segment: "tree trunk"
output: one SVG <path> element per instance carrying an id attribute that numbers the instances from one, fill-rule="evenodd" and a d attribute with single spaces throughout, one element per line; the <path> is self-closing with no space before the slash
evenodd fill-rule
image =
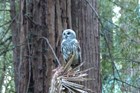
<path id="1" fill-rule="evenodd" d="M 62 30 L 63 30 L 67 28 L 73 28 L 76 32 L 79 38 L 82 50 L 82 55 L 83 61 L 86 61 L 84 69 L 85 68 L 94 67 L 94 70 L 90 71 L 88 76 L 94 79 L 92 82 L 85 82 L 85 85 L 93 90 L 98 93 L 102 92 L 101 91 L 101 88 L 99 70 L 99 45 L 98 26 L 98 22 L 97 18 L 90 7 L 89 6 L 86 2 L 79 0 L 24 0 L 20 0 L 20 6 L 19 13 L 20 14 L 16 15 L 16 9 L 15 7 L 16 5 L 14 0 L 11 0 L 11 18 L 14 20 L 12 24 L 13 42 L 14 46 L 15 46 L 13 54 L 14 56 L 15 79 L 16 87 L 16 92 L 19 93 L 48 93 L 52 74 L 52 69 L 53 69 L 55 65 L 57 66 L 58 64 L 53 65 L 55 64 L 52 63 L 57 63 L 55 58 L 51 50 L 45 40 L 42 39 L 42 37 L 47 37 L 52 47 L 56 53 L 61 62 L 62 60 L 60 49 L 61 36 Z M 97 10 L 97 1 L 92 0 L 92 4 Z"/>
<path id="2" fill-rule="evenodd" d="M 89 77 L 93 79 L 93 81 L 85 82 L 85 84 L 88 88 L 92 89 L 95 93 L 101 93 L 101 88 L 100 71 L 99 53 L 99 43 L 98 20 L 97 16 L 93 10 L 92 7 L 93 7 L 96 11 L 97 13 L 97 1 L 95 0 L 72 0 L 72 26 L 75 31 L 77 31 L 77 32 L 79 39 L 82 51 L 82 58 L 83 62 L 85 62 L 83 69 L 88 68 L 94 67 L 94 69 L 90 71 L 89 72 Z M 90 3 L 92 6 L 91 8 Z"/>

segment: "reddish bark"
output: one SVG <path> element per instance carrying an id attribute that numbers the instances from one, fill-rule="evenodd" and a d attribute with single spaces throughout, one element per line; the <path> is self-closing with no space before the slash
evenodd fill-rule
<path id="1" fill-rule="evenodd" d="M 92 89 L 95 93 L 101 93 L 101 86 L 100 73 L 100 69 L 99 52 L 99 36 L 98 19 L 95 13 L 90 6 L 86 1 L 76 0 L 72 0 L 72 26 L 75 31 L 77 31 L 77 32 L 81 46 L 82 52 L 82 59 L 85 63 L 83 69 L 87 68 L 94 67 L 94 69 L 90 71 L 89 72 L 89 78 L 92 78 L 93 80 L 94 81 L 85 82 L 85 84 L 88 88 Z M 90 0 L 90 2 L 89 3 L 94 7 L 97 12 L 97 1 L 95 0 Z"/>
<path id="2" fill-rule="evenodd" d="M 12 26 L 13 39 L 13 43 L 15 47 L 14 52 L 13 50 L 15 74 L 16 92 L 19 93 L 24 93 L 28 92 L 37 93 L 48 93 L 52 74 L 52 70 L 54 67 L 54 62 L 56 62 L 51 50 L 49 48 L 45 41 L 45 40 L 39 38 L 43 37 L 47 37 L 49 41 L 56 53 L 59 59 L 62 61 L 60 50 L 61 35 L 62 31 L 63 30 L 67 28 L 72 28 L 76 31 L 79 38 L 82 50 L 82 55 L 83 59 L 86 63 L 84 68 L 95 67 L 94 71 L 89 72 L 89 77 L 96 79 L 92 82 L 85 82 L 85 85 L 90 88 L 99 93 L 101 92 L 100 87 L 99 62 L 99 45 L 98 26 L 98 22 L 96 17 L 93 12 L 90 8 L 88 4 L 83 1 L 79 0 L 30 0 L 32 1 L 24 0 L 20 0 L 20 8 L 19 10 L 20 14 L 16 16 L 18 17 L 15 19 L 14 18 L 16 15 L 16 9 L 15 7 L 16 5 L 14 0 L 11 0 L 11 18 L 14 19 Z M 97 9 L 96 3 L 97 1 L 92 0 L 92 5 Z"/>

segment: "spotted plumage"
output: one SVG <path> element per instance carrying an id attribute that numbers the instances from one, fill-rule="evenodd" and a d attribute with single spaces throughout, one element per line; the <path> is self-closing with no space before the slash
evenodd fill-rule
<path id="1" fill-rule="evenodd" d="M 77 41 L 75 32 L 71 29 L 67 29 L 63 31 L 62 35 L 61 50 L 63 57 L 66 62 L 68 62 L 69 58 L 70 60 L 71 55 L 75 53 L 75 56 L 73 61 L 71 65 L 72 67 L 73 68 L 74 68 L 80 64 L 81 60 L 81 49 L 78 41 Z"/>

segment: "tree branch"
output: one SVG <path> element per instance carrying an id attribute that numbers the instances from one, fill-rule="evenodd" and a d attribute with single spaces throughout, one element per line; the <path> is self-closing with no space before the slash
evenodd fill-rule
<path id="1" fill-rule="evenodd" d="M 42 37 L 39 39 L 44 39 L 46 41 L 50 48 L 54 56 L 57 61 L 59 66 L 61 66 L 61 64 L 56 55 L 54 51 L 47 38 L 46 37 Z"/>
<path id="2" fill-rule="evenodd" d="M 140 87 L 135 86 L 126 82 L 116 78 L 114 78 L 114 79 L 127 85 L 131 86 L 135 88 L 140 89 Z"/>

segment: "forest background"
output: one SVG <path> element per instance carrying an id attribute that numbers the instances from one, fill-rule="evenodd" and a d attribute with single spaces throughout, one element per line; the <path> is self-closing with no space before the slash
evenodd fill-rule
<path id="1" fill-rule="evenodd" d="M 100 60 L 99 65 L 100 63 L 99 70 L 100 68 L 101 85 L 101 92 L 104 93 L 140 93 L 140 0 L 92 0 L 98 2 L 94 4 L 97 6 L 97 10 L 95 11 L 91 0 L 85 0 L 84 4 L 88 5 L 91 10 L 92 10 L 91 15 L 94 14 L 98 20 L 99 27 L 98 31 L 100 36 L 99 42 L 100 46 L 99 45 Z M 14 58 L 13 51 L 16 46 L 13 45 L 12 40 L 12 32 L 11 30 L 15 27 L 12 25 L 15 19 L 18 15 L 15 16 L 11 13 L 13 1 L 15 1 L 16 10 L 19 11 L 21 7 L 18 0 L 0 0 L 0 93 L 15 93 L 16 89 L 15 88 L 16 86 L 14 76 L 15 76 L 14 71 L 13 56 Z M 30 17 L 27 14 L 26 17 Z M 82 0 L 77 1 L 82 2 Z"/>

